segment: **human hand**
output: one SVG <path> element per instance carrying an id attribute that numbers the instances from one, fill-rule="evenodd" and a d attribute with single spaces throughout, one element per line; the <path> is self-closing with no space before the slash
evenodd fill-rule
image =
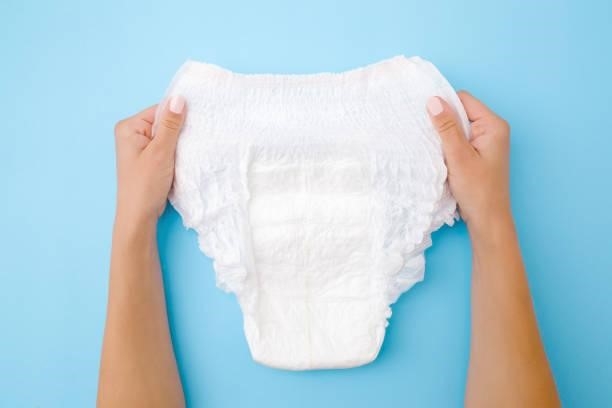
<path id="1" fill-rule="evenodd" d="M 177 95 L 165 103 L 160 112 L 158 120 L 153 127 L 157 105 L 152 106 L 133 116 L 119 121 L 115 127 L 115 132 L 117 171 L 117 216 L 123 220 L 137 223 L 146 222 L 155 222 L 164 210 L 174 174 L 175 152 L 179 133 L 185 119 L 185 99 Z"/>
<path id="2" fill-rule="evenodd" d="M 443 150 L 448 170 L 448 178 L 451 191 L 458 203 L 460 213 L 469 228 L 477 228 L 481 223 L 485 225 L 499 216 L 510 216 L 509 177 L 509 141 L 510 129 L 508 123 L 493 112 L 484 104 L 467 92 L 459 92 L 458 95 L 465 109 L 471 124 L 471 134 L 469 139 L 466 138 L 456 114 L 452 107 L 440 97 L 434 96 L 427 102 L 427 110 L 434 126 L 441 137 Z"/>

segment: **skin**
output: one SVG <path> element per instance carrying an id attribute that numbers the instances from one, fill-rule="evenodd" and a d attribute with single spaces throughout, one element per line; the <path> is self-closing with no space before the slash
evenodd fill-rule
<path id="1" fill-rule="evenodd" d="M 459 96 L 471 121 L 472 133 L 468 140 L 462 132 L 456 114 L 447 102 L 436 96 L 429 100 L 427 108 L 433 124 L 441 137 L 451 190 L 458 202 L 462 217 L 467 225 L 473 249 L 471 347 L 465 401 L 467 407 L 560 407 L 554 381 L 539 334 L 511 211 L 509 189 L 509 125 L 469 93 L 460 92 Z M 169 331 L 156 237 L 157 221 L 164 209 L 173 178 L 176 143 L 187 110 L 183 98 L 164 104 L 154 131 L 153 123 L 156 105 L 118 123 L 115 129 L 118 183 L 117 206 L 113 235 L 107 317 L 103 344 L 98 395 L 98 407 L 184 407 L 185 403 Z"/>
<path id="2" fill-rule="evenodd" d="M 171 340 L 166 311 L 165 299 L 156 239 L 157 220 L 163 211 L 173 178 L 175 149 L 179 132 L 184 120 L 185 112 L 175 113 L 169 109 L 172 104 L 165 104 L 157 125 L 154 139 L 152 128 L 156 105 L 118 123 L 115 128 L 118 185 L 117 204 L 112 243 L 108 305 L 99 379 L 97 407 L 185 407 L 185 402 Z"/>
<path id="3" fill-rule="evenodd" d="M 470 356 L 465 401 L 466 407 L 556 407 L 560 405 L 554 381 L 539 334 L 511 210 L 509 188 L 509 145 L 510 129 L 508 123 L 467 92 L 460 92 L 459 96 L 471 123 L 471 133 L 469 141 L 464 135 L 455 113 L 448 103 L 437 97 L 431 98 L 427 106 L 432 122 L 441 137 L 451 191 L 458 201 L 461 215 L 467 225 L 471 240 L 473 257 L 471 313 L 472 317 Z"/>

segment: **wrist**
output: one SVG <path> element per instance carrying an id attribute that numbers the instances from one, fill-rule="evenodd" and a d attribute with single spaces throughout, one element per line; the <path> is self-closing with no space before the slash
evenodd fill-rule
<path id="1" fill-rule="evenodd" d="M 478 263 L 478 259 L 485 259 L 490 256 L 499 257 L 510 251 L 517 245 L 518 241 L 513 218 L 510 210 L 495 212 L 484 214 L 480 217 L 469 222 L 467 226 L 470 238 L 474 260 Z M 475 271 L 482 268 L 474 267 Z"/>
<path id="2" fill-rule="evenodd" d="M 148 244 L 155 241 L 157 225 L 157 218 L 141 214 L 137 214 L 118 208 L 115 216 L 113 234 L 113 240 L 121 244 L 127 244 L 131 245 L 138 244 Z"/>
<path id="3" fill-rule="evenodd" d="M 514 223 L 512 213 L 509 205 L 498 208 L 493 211 L 488 211 L 482 212 L 475 217 L 471 217 L 466 223 L 473 244 L 476 244 L 481 241 L 490 241 L 495 237 L 501 234 L 514 231 Z"/>

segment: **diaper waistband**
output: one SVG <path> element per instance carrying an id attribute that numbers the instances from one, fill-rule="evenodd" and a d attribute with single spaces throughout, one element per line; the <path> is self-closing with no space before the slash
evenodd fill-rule
<path id="1" fill-rule="evenodd" d="M 268 95 L 272 89 L 283 95 L 297 94 L 305 96 L 314 94 L 318 97 L 324 96 L 329 99 L 336 95 L 340 98 L 345 99 L 354 93 L 358 95 L 368 94 L 378 87 L 387 87 L 391 89 L 405 86 L 415 93 L 431 89 L 441 85 L 450 87 L 446 80 L 433 64 L 417 56 L 409 57 L 398 55 L 387 59 L 357 68 L 339 72 L 322 72 L 306 74 L 239 73 L 214 64 L 189 59 L 184 62 L 172 79 L 166 93 L 170 95 L 178 84 L 196 89 L 230 93 L 236 92 L 244 96 L 245 90 L 252 95 L 262 91 Z"/>

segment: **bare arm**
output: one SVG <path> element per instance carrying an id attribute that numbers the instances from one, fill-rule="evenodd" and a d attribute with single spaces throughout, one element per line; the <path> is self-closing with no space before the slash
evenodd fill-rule
<path id="1" fill-rule="evenodd" d="M 450 187 L 459 204 L 461 214 L 468 226 L 473 248 L 471 349 L 465 403 L 469 407 L 556 407 L 560 405 L 552 375 L 539 334 L 517 237 L 510 208 L 508 172 L 509 152 L 509 129 L 508 124 L 470 94 L 461 91 L 459 95 L 471 122 L 472 133 L 469 141 L 465 138 L 452 107 L 436 96 L 430 100 L 427 107 L 433 123 L 441 137 L 449 174 Z"/>
<path id="2" fill-rule="evenodd" d="M 115 130 L 117 157 L 118 189 L 117 208 L 113 233 L 108 305 L 100 371 L 97 406 L 104 407 L 183 407 L 185 403 L 170 336 L 166 311 L 164 293 L 156 240 L 156 227 L 158 218 L 165 206 L 174 171 L 174 155 L 177 138 L 184 119 L 184 102 L 179 98 L 165 106 L 154 138 L 152 138 L 152 127 L 156 105 L 118 123 Z"/>

